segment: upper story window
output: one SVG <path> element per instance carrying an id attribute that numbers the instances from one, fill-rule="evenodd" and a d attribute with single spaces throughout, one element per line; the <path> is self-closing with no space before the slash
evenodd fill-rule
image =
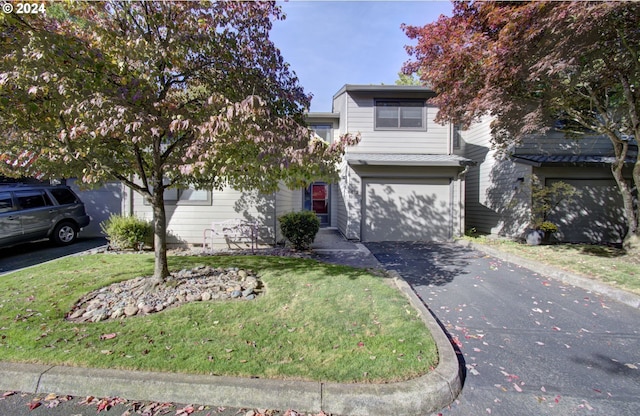
<path id="1" fill-rule="evenodd" d="M 457 150 L 461 148 L 461 132 L 464 130 L 462 124 L 453 124 L 453 129 L 452 146 L 454 150 Z"/>
<path id="2" fill-rule="evenodd" d="M 328 143 L 331 143 L 332 133 L 332 125 L 328 124 L 314 124 L 310 125 L 310 127 L 314 132 L 314 133 Z"/>
<path id="3" fill-rule="evenodd" d="M 425 104 L 425 100 L 375 100 L 375 128 L 381 130 L 390 129 L 426 130 Z"/>

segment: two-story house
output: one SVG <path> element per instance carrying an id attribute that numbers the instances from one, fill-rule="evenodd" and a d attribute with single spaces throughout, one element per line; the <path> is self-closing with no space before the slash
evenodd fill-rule
<path id="1" fill-rule="evenodd" d="M 334 184 L 315 182 L 305 189 L 283 189 L 267 196 L 256 192 L 239 192 L 232 189 L 216 190 L 168 190 L 165 194 L 169 239 L 173 243 L 195 245 L 203 243 L 203 230 L 210 227 L 212 223 L 236 218 L 257 222 L 260 226 L 260 242 L 271 245 L 281 239 L 277 218 L 284 213 L 306 209 L 316 212 L 323 226 L 338 228 L 347 238 L 361 241 L 448 240 L 464 232 L 464 216 L 465 174 L 472 161 L 462 156 L 460 144 L 450 125 L 443 126 L 434 122 L 437 108 L 426 103 L 435 93 L 424 86 L 345 85 L 334 95 L 332 113 L 308 113 L 308 123 L 319 136 L 330 142 L 348 132 L 361 134 L 361 142 L 348 150 L 340 167 L 340 181 Z M 140 196 L 125 188 L 122 211 L 148 219 L 152 217 L 151 209 Z"/>
<path id="2" fill-rule="evenodd" d="M 620 243 L 626 232 L 621 197 L 611 171 L 611 164 L 614 160 L 612 143 L 605 137 L 587 134 L 578 139 L 569 139 L 559 132 L 552 132 L 541 135 L 531 135 L 506 154 L 500 154 L 491 145 L 491 118 L 487 117 L 465 131 L 455 131 L 460 140 L 462 153 L 477 163 L 467 172 L 466 191 L 466 211 L 467 227 L 473 227 L 479 232 L 515 238 L 522 238 L 531 222 L 531 177 L 535 174 L 542 184 L 549 185 L 559 180 L 575 187 L 580 193 L 569 201 L 563 201 L 552 212 L 548 219 L 558 225 L 559 229 L 554 238 L 565 242 Z M 634 141 L 627 161 L 629 166 L 627 174 L 631 178 L 631 167 L 637 157 L 637 145 Z"/>

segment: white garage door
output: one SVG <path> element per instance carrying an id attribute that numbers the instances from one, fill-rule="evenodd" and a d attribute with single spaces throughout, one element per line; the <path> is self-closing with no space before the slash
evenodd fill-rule
<path id="1" fill-rule="evenodd" d="M 604 242 L 617 243 L 621 242 L 626 231 L 622 206 L 622 200 L 617 186 L 614 180 L 600 179 L 562 179 L 562 181 L 575 186 L 580 193 L 573 201 L 561 203 L 549 216 L 549 220 L 558 225 L 559 231 L 555 237 L 562 241 L 575 242 L 590 242 L 597 243 Z M 547 179 L 547 185 L 557 180 Z"/>
<path id="2" fill-rule="evenodd" d="M 378 178 L 364 180 L 364 197 L 362 241 L 444 241 L 452 238 L 452 223 L 451 182 L 450 178 L 428 179 L 407 179 Z"/>

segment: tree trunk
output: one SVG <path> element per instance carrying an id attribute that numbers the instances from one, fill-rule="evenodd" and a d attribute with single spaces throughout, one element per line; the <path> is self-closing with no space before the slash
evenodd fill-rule
<path id="1" fill-rule="evenodd" d="M 158 283 L 164 282 L 169 275 L 168 267 L 167 252 L 166 216 L 164 202 L 163 189 L 160 187 L 156 187 L 152 197 L 153 215 L 154 237 L 154 248 L 155 256 L 153 280 Z"/>
<path id="2" fill-rule="evenodd" d="M 631 214 L 634 215 L 635 227 L 629 227 L 629 231 L 626 236 L 623 243 L 623 248 L 630 254 L 640 255 L 640 231 L 639 227 L 640 217 L 640 201 L 637 200 L 640 198 L 640 159 L 637 159 L 634 165 L 633 172 L 632 174 L 636 192 L 635 199 L 636 197 L 636 210 L 634 211 L 632 205 L 631 210 Z M 633 195 L 630 189 L 629 194 L 633 203 Z"/>

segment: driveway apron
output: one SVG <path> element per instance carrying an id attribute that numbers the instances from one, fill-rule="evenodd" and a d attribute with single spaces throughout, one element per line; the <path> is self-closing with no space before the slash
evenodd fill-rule
<path id="1" fill-rule="evenodd" d="M 387 242 L 365 244 L 385 268 L 395 270 L 409 283 L 445 329 L 458 352 L 464 383 L 462 393 L 450 407 L 442 411 L 442 415 L 583 415 L 640 415 L 640 311 L 597 294 L 547 278 L 537 273 L 454 244 Z"/>

